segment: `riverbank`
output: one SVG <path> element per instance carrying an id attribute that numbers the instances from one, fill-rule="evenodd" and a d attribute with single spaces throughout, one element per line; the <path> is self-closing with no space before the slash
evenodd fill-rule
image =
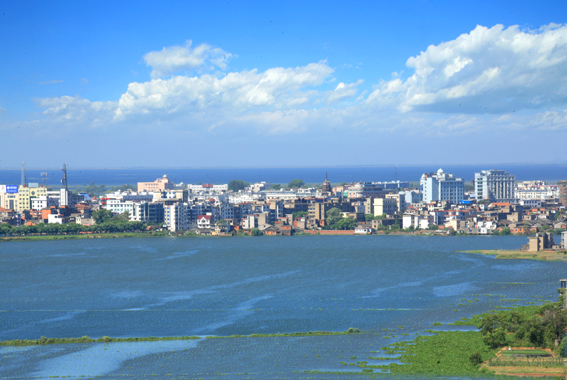
<path id="1" fill-rule="evenodd" d="M 550 250 L 534 252 L 533 251 L 511 250 L 472 250 L 468 251 L 461 251 L 461 252 L 477 254 L 490 255 L 495 256 L 496 259 L 525 259 L 545 261 L 567 261 L 567 254 L 565 250 L 557 251 L 552 251 Z"/>
<path id="2" fill-rule="evenodd" d="M 128 232 L 112 233 L 107 233 L 77 234 L 44 235 L 24 236 L 6 236 L 0 237 L 0 242 L 19 241 L 40 241 L 63 240 L 90 239 L 100 239 L 123 238 L 153 237 L 163 237 L 168 236 L 168 232 L 154 232 L 150 233 L 144 232 Z"/>
<path id="3" fill-rule="evenodd" d="M 150 232 L 113 232 L 93 233 L 71 234 L 41 235 L 0 236 L 0 242 L 20 241 L 39 241 L 62 240 L 87 239 L 103 239 L 126 238 L 149 237 L 250 237 L 250 234 L 240 234 L 198 235 L 194 233 L 171 233 L 168 231 L 152 231 Z M 478 235 L 451 235 L 427 230 L 410 232 L 394 230 L 383 230 L 377 231 L 373 234 L 357 234 L 352 230 L 306 230 L 290 235 L 277 235 L 268 234 L 259 236 L 313 236 L 324 235 L 329 236 L 346 235 L 367 236 L 372 235 L 387 236 L 391 235 L 396 236 L 441 236 L 445 237 L 454 236 L 480 236 Z M 463 251 L 470 253 L 483 253 L 479 251 Z M 496 253 L 486 253 L 490 255 Z M 517 236 L 515 235 L 506 235 L 509 236 Z"/>

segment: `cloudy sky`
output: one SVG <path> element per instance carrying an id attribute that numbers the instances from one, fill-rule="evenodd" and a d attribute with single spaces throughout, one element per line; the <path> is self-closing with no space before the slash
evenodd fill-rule
<path id="1" fill-rule="evenodd" d="M 16 168 L 24 160 L 29 168 L 58 167 L 64 160 L 73 167 L 248 167 L 293 166 L 542 163 L 567 163 L 567 3 L 563 1 L 371 1 L 292 1 L 270 2 L 204 1 L 133 2 L 99 1 L 62 2 L 28 1 L 2 2 L 0 20 L 0 134 L 2 141 L 0 168 Z"/>

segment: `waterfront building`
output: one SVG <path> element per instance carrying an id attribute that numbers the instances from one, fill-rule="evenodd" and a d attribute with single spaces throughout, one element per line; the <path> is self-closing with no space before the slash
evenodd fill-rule
<path id="1" fill-rule="evenodd" d="M 392 198 L 375 198 L 373 203 L 374 207 L 374 216 L 380 216 L 384 214 L 389 215 L 395 215 L 398 211 L 398 203 L 396 199 Z"/>
<path id="2" fill-rule="evenodd" d="M 485 200 L 505 202 L 514 200 L 515 192 L 515 176 L 508 173 L 502 170 L 483 170 L 479 173 L 475 173 L 475 178 L 474 183 L 476 198 L 478 200 L 487 199 Z"/>
<path id="3" fill-rule="evenodd" d="M 456 178 L 453 174 L 444 173 L 442 169 L 440 169 L 435 173 L 424 173 L 420 180 L 420 190 L 423 195 L 423 201 L 427 203 L 434 201 L 448 201 L 455 204 L 464 198 L 464 180 L 460 178 Z"/>
<path id="4" fill-rule="evenodd" d="M 190 222 L 188 219 L 187 205 L 182 203 L 178 203 L 170 205 L 164 205 L 164 224 L 170 232 L 185 231 L 191 227 Z"/>
<path id="5" fill-rule="evenodd" d="M 157 224 L 162 224 L 164 221 L 164 207 L 163 203 L 139 202 L 141 203 L 134 203 L 133 212 L 132 212 L 130 220 L 135 221 L 154 223 Z"/>

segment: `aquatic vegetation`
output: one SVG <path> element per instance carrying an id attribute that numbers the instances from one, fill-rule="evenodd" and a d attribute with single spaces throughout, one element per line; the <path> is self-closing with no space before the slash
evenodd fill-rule
<path id="1" fill-rule="evenodd" d="M 248 335 L 241 335 L 219 336 L 206 336 L 205 339 L 214 339 L 237 338 L 247 338 L 270 337 L 295 337 L 302 336 L 300 337 L 309 336 L 316 336 L 335 335 L 339 335 L 360 334 L 361 330 L 357 328 L 350 328 L 346 331 L 342 332 L 320 331 L 299 332 L 287 333 L 265 334 L 255 333 Z"/>
<path id="2" fill-rule="evenodd" d="M 0 341 L 0 346 L 22 346 L 39 345 L 56 344 L 79 343 L 99 343 L 122 342 L 143 342 L 160 341 L 183 340 L 196 340 L 202 338 L 195 336 L 167 337 L 147 337 L 125 338 L 115 338 L 106 336 L 99 338 L 93 338 L 86 336 L 78 338 L 53 338 L 41 337 L 40 339 L 30 340 L 26 339 L 20 340 L 20 339 Z"/>
<path id="3" fill-rule="evenodd" d="M 400 362 L 408 365 L 402 365 L 394 363 L 386 365 L 369 365 L 365 367 L 380 369 L 389 369 L 391 374 L 431 375 L 460 376 L 470 376 L 479 375 L 478 368 L 468 360 L 473 352 L 479 352 L 484 362 L 494 355 L 498 350 L 492 350 L 484 344 L 482 336 L 479 332 L 446 331 L 437 332 L 433 335 L 416 337 L 413 342 L 403 342 L 386 348 L 385 351 L 390 354 L 401 353 Z"/>

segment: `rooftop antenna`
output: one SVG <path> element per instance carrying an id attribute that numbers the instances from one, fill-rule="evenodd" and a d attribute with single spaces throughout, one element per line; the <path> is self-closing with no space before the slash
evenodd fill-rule
<path id="1" fill-rule="evenodd" d="M 21 172 L 21 186 L 27 186 L 27 183 L 25 171 L 25 163 L 26 162 L 22 161 Z"/>
<path id="2" fill-rule="evenodd" d="M 42 172 L 40 173 L 41 175 L 44 189 L 46 187 L 46 183 L 47 175 L 49 173 L 45 172 Z"/>
<path id="3" fill-rule="evenodd" d="M 67 167 L 65 163 L 64 162 L 62 169 L 63 172 L 63 176 L 61 182 L 66 191 L 67 189 L 68 191 L 67 174 Z"/>

